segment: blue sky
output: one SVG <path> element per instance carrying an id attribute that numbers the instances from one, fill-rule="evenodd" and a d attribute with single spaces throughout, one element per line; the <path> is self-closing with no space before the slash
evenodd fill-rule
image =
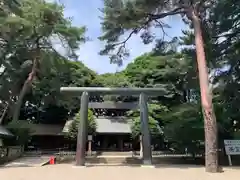
<path id="1" fill-rule="evenodd" d="M 72 17 L 72 21 L 73 25 L 78 26 L 87 26 L 87 31 L 86 36 L 88 36 L 91 40 L 80 46 L 79 53 L 78 51 L 79 58 L 84 64 L 93 70 L 101 74 L 108 72 L 113 72 L 118 71 L 126 67 L 127 64 L 132 61 L 138 56 L 146 52 L 150 52 L 154 45 L 155 44 L 145 45 L 141 42 L 141 38 L 139 36 L 135 36 L 131 38 L 127 45 L 128 49 L 130 49 L 130 57 L 125 61 L 123 66 L 119 68 L 116 65 L 110 64 L 109 58 L 106 56 L 100 56 L 99 52 L 104 46 L 104 42 L 99 41 L 98 37 L 102 34 L 100 20 L 101 13 L 98 9 L 103 7 L 103 0 L 55 0 L 59 3 L 64 4 L 65 8 L 64 15 L 67 17 Z M 166 30 L 167 34 L 171 37 L 177 36 L 181 35 L 181 30 L 186 28 L 186 27 L 179 17 L 171 17 L 164 20 L 167 23 L 172 27 Z M 161 29 L 155 29 L 154 32 L 157 36 L 161 36 Z M 56 1 L 54 0 L 46 0 L 49 1 Z"/>

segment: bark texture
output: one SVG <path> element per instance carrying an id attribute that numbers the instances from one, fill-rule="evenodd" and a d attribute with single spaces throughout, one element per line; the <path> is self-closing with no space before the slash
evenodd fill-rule
<path id="1" fill-rule="evenodd" d="M 33 64 L 32 69 L 28 76 L 28 77 L 25 81 L 23 86 L 21 90 L 17 101 L 14 109 L 13 117 L 13 121 L 18 121 L 19 119 L 20 114 L 21 106 L 23 102 L 24 97 L 31 86 L 38 70 L 39 58 L 40 51 L 37 47 L 37 49 L 35 53 L 35 57 L 33 61 Z"/>
<path id="2" fill-rule="evenodd" d="M 9 107 L 9 102 L 8 102 L 4 109 L 0 119 L 0 126 L 2 124 L 5 117 L 8 111 Z"/>
<path id="3" fill-rule="evenodd" d="M 219 172 L 220 170 L 218 160 L 218 141 L 217 124 L 213 106 L 212 101 L 212 94 L 209 85 L 208 71 L 205 54 L 204 50 L 204 46 L 201 28 L 201 24 L 200 19 L 197 14 L 193 9 L 191 12 L 191 16 L 194 28 L 197 59 L 199 75 L 200 86 L 201 94 L 201 99 L 202 107 L 204 118 L 205 140 L 205 167 L 207 172 Z"/>

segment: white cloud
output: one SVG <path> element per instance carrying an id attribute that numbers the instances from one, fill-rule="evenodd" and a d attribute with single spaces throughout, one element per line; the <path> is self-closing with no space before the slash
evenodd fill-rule
<path id="1" fill-rule="evenodd" d="M 99 10 L 102 6 L 102 0 L 75 1 L 77 0 L 46 0 L 49 1 L 56 1 L 61 3 L 65 5 L 65 9 L 64 14 L 67 17 L 73 17 L 73 21 L 72 21 L 75 26 L 86 26 L 88 30 L 86 35 L 92 39 L 88 42 L 80 46 L 80 48 L 78 52 L 79 56 L 79 60 L 80 60 L 90 68 L 98 72 L 99 73 L 114 72 L 118 69 L 116 65 L 111 65 L 109 61 L 108 57 L 99 55 L 99 51 L 104 47 L 104 43 L 98 40 L 98 38 L 101 34 L 101 30 L 100 19 L 101 14 Z M 152 44 L 144 45 L 141 40 L 140 35 L 135 35 L 137 36 L 132 37 L 127 44 L 127 46 L 130 51 L 130 56 L 126 62 L 124 62 L 124 66 L 119 69 L 123 69 L 130 62 L 135 58 L 143 53 L 151 51 L 154 45 Z M 173 37 L 181 34 L 181 29 L 185 27 L 181 21 L 181 24 L 179 18 L 170 18 L 172 17 L 164 19 L 164 22 L 169 24 L 173 28 L 166 30 L 169 36 Z M 155 29 L 154 33 L 161 37 L 161 29 Z"/>
<path id="2" fill-rule="evenodd" d="M 117 65 L 110 64 L 110 59 L 106 56 L 101 56 L 97 53 L 103 48 L 103 42 L 96 40 L 90 41 L 80 47 L 80 49 L 78 53 L 81 61 L 88 66 L 99 73 L 114 72 L 117 70 L 120 70 L 126 67 L 126 66 L 130 61 L 128 60 L 132 60 L 134 59 L 141 54 L 148 52 L 153 48 L 153 44 L 148 45 L 144 45 L 139 37 L 139 35 L 132 37 L 127 44 L 127 48 L 128 48 L 130 52 L 130 56 L 127 61 L 123 62 L 123 66 L 119 68 Z"/>

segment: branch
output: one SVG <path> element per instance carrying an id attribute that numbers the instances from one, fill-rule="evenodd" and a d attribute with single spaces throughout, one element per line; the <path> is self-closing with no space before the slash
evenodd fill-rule
<path id="1" fill-rule="evenodd" d="M 172 11 L 164 13 L 158 14 L 154 14 L 148 13 L 146 14 L 152 18 L 152 20 L 156 20 L 164 18 L 168 16 L 173 16 L 174 15 L 186 13 L 186 11 L 181 9 L 183 8 L 181 7 L 182 8 L 177 8 Z"/>
<path id="2" fill-rule="evenodd" d="M 63 59 L 68 59 L 68 58 L 62 55 L 55 49 L 51 46 L 47 48 L 51 49 L 49 50 L 52 50 L 53 54 L 54 52 L 55 54 L 56 55 Z"/>
<path id="3" fill-rule="evenodd" d="M 121 45 L 119 48 L 118 52 L 117 53 L 118 56 L 119 54 L 120 53 L 122 48 L 125 48 L 127 41 L 131 38 L 133 34 L 136 34 L 141 31 L 144 27 L 145 26 L 153 20 L 151 18 L 147 18 L 149 19 L 140 27 L 137 27 L 132 30 L 132 31 L 124 41 L 117 43 L 111 45 L 114 47 L 120 45 Z"/>
<path id="4" fill-rule="evenodd" d="M 170 38 L 173 38 L 171 37 L 165 32 L 162 22 L 160 22 L 156 19 L 157 20 L 154 20 L 159 26 L 162 30 L 163 34 L 162 39 L 164 40 L 165 35 Z"/>
<path id="5" fill-rule="evenodd" d="M 163 32 L 163 36 L 168 34 L 165 33 L 163 26 L 158 20 L 166 17 L 169 16 L 185 13 L 187 11 L 182 10 L 183 8 L 181 7 L 179 8 L 177 8 L 172 11 L 164 13 L 159 14 L 155 14 L 147 13 L 146 16 L 146 22 L 144 23 L 139 27 L 134 28 L 125 40 L 121 41 L 122 42 L 115 43 L 111 45 L 113 48 L 117 46 L 120 46 L 117 52 L 117 55 L 120 55 L 123 48 L 125 48 L 127 41 L 131 38 L 133 34 L 136 34 L 142 30 L 147 25 L 151 22 L 153 21 L 157 22 L 160 26 Z"/>
<path id="6" fill-rule="evenodd" d="M 113 44 L 113 47 L 120 45 L 120 46 L 116 54 L 119 55 L 121 54 L 121 50 L 125 48 L 127 42 L 132 36 L 132 35 L 137 33 L 143 28 L 134 28 L 134 30 L 132 30 L 132 31 L 124 41 L 117 43 Z"/>
<path id="7" fill-rule="evenodd" d="M 227 33 L 216 36 L 213 36 L 213 38 L 217 38 L 215 39 L 223 37 L 228 38 L 232 38 L 236 36 L 237 36 L 238 33 L 240 33 L 240 30 L 230 33 Z"/>
<path id="8" fill-rule="evenodd" d="M 141 28 L 135 28 L 124 41 L 114 44 L 113 45 L 113 46 L 117 46 L 123 44 L 124 44 L 125 47 L 126 42 L 130 39 L 132 35 L 138 33 L 142 28 L 143 30 L 143 27 L 152 21 L 155 21 L 159 23 L 159 25 L 160 23 L 163 30 L 162 24 L 157 20 L 159 19 L 166 18 L 164 17 L 180 14 L 185 13 L 185 11 L 182 11 L 182 8 L 177 8 L 173 10 L 173 11 L 165 13 L 157 14 L 151 14 L 147 13 L 148 19 L 142 26 Z M 162 31 L 166 34 L 164 31 L 164 30 Z"/>
<path id="9" fill-rule="evenodd" d="M 130 39 L 133 34 L 135 34 L 141 30 L 139 29 L 143 29 L 142 28 L 138 29 L 139 28 L 134 28 L 134 30 L 132 30 L 132 31 L 129 35 L 124 41 L 117 43 L 113 44 L 113 46 L 117 46 L 123 44 L 124 44 Z"/>

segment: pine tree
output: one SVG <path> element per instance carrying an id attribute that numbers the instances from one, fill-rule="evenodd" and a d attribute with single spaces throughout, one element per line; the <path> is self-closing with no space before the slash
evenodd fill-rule
<path id="1" fill-rule="evenodd" d="M 197 60 L 199 75 L 199 80 L 201 92 L 201 100 L 205 126 L 205 151 L 206 159 L 205 163 L 207 172 L 219 172 L 218 157 L 217 124 L 212 102 L 212 94 L 209 88 L 208 70 L 206 60 L 204 49 L 204 44 L 202 34 L 202 18 L 206 17 L 209 7 L 214 5 L 215 1 L 207 0 L 169 0 L 165 1 L 155 0 L 104 0 L 104 7 L 102 10 L 104 14 L 102 26 L 104 34 L 99 38 L 107 43 L 104 50 L 99 53 L 104 55 L 112 53 L 110 57 L 111 63 L 123 64 L 121 63 L 125 56 L 129 55 L 126 45 L 127 41 L 131 38 L 132 35 L 140 33 L 144 43 L 146 44 L 150 43 L 154 40 L 154 36 L 151 32 L 151 27 L 155 27 L 163 30 L 167 25 L 162 22 L 163 18 L 176 15 L 180 15 L 184 21 L 188 21 L 192 24 L 194 31 L 196 51 Z M 120 37 L 129 32 L 130 32 L 126 39 L 125 38 L 122 42 Z"/>
<path id="2" fill-rule="evenodd" d="M 75 59 L 77 58 L 75 51 L 78 49 L 80 43 L 85 41 L 84 33 L 85 31 L 85 27 L 73 27 L 68 19 L 63 16 L 63 7 L 55 3 L 48 3 L 43 0 L 21 0 L 19 3 L 19 9 L 21 13 L 6 13 L 3 17 L 3 21 L 0 21 L 0 33 L 2 46 L 1 46 L 4 58 L 8 57 L 13 57 L 24 66 L 29 66 L 31 67 L 26 79 L 22 86 L 22 88 L 17 97 L 16 104 L 14 109 L 13 118 L 14 122 L 18 120 L 21 106 L 25 95 L 30 89 L 34 80 L 37 76 L 43 63 L 42 58 L 48 51 L 60 57 L 63 56 L 55 48 L 55 41 L 61 42 L 66 52 L 65 54 L 68 58 Z M 5 68 L 7 63 L 2 62 Z"/>

